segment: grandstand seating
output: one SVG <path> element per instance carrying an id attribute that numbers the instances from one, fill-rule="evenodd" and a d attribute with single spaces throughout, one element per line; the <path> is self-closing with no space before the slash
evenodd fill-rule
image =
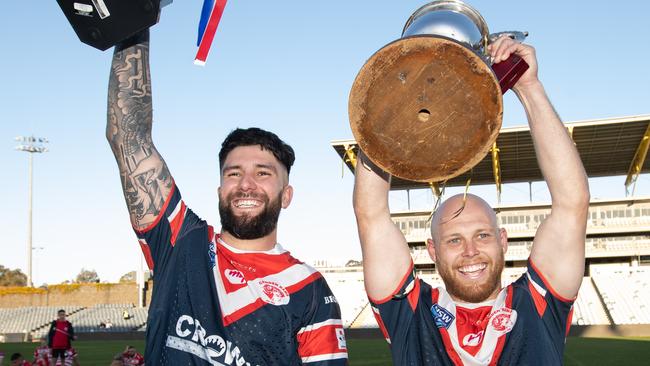
<path id="1" fill-rule="evenodd" d="M 344 327 L 348 327 L 354 321 L 361 311 L 369 302 L 364 288 L 363 275 L 361 271 L 356 271 L 352 272 L 324 272 L 323 275 L 327 281 L 340 306 L 341 310 Z"/>
<path id="2" fill-rule="evenodd" d="M 650 266 L 601 265 L 591 267 L 592 277 L 584 277 L 574 308 L 573 324 L 585 325 L 610 324 L 610 318 L 613 324 L 650 324 Z M 375 328 L 377 324 L 365 292 L 361 268 L 340 268 L 319 268 L 328 282 L 341 308 L 344 326 L 356 328 Z M 68 306 L 63 307 L 69 314 L 68 319 L 74 324 L 76 332 L 112 332 L 145 331 L 148 308 L 137 308 L 130 304 L 121 304 L 105 305 L 100 304 L 92 307 Z M 56 312 L 60 307 L 25 307 L 0 309 L 0 333 L 29 333 L 32 339 L 37 339 L 46 335 L 50 322 L 56 318 Z M 519 278 L 525 271 L 524 267 L 504 268 L 502 280 L 504 286 Z M 444 287 L 443 282 L 437 273 L 427 270 L 418 272 L 418 276 L 434 287 Z M 100 327 L 100 323 L 109 320 L 112 324 L 111 328 Z M 125 320 L 122 315 L 126 308 L 131 317 Z"/>
<path id="3" fill-rule="evenodd" d="M 84 308 L 77 306 L 64 306 L 62 307 L 26 307 L 18 308 L 0 309 L 0 333 L 28 333 L 39 328 L 48 326 L 56 317 L 57 311 L 62 308 L 69 314 L 74 314 Z"/>
<path id="4" fill-rule="evenodd" d="M 612 232 L 626 232 L 645 231 L 650 223 L 650 202 L 635 202 L 631 208 L 628 203 L 613 202 L 590 207 L 589 216 L 587 223 L 588 233 L 601 234 L 608 234 Z M 523 238 L 532 237 L 540 224 L 550 211 L 550 207 L 538 207 L 534 208 L 516 207 L 512 209 L 500 211 L 497 215 L 499 222 L 499 226 L 507 230 L 510 238 Z M 430 237 L 428 221 L 429 213 L 423 212 L 417 215 L 401 216 L 394 216 L 393 220 L 404 234 L 409 243 L 421 243 Z"/>
<path id="5" fill-rule="evenodd" d="M 599 291 L 602 298 L 615 324 L 646 324 L 650 323 L 650 296 L 648 293 L 650 290 L 650 269 L 645 267 L 604 266 L 594 268 L 593 281 Z"/>
<path id="6" fill-rule="evenodd" d="M 138 330 L 146 323 L 148 308 L 136 308 L 131 304 L 113 304 L 111 305 L 98 305 L 88 308 L 77 306 L 49 307 L 29 307 L 0 309 L 0 333 L 29 333 L 31 339 L 38 339 L 46 336 L 51 322 L 56 319 L 57 312 L 61 307 L 65 310 L 77 333 L 106 331 L 115 332 Z M 111 328 L 100 327 L 100 323 L 109 320 L 112 324 Z M 127 308 L 131 318 L 125 320 L 122 313 Z"/>
<path id="7" fill-rule="evenodd" d="M 592 281 L 591 277 L 584 277 L 576 300 L 574 306 L 574 313 L 572 321 L 572 324 L 585 325 L 610 324 L 608 317 Z"/>

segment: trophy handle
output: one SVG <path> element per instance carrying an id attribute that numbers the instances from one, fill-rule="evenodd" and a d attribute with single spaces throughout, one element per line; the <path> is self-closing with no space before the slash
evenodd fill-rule
<path id="1" fill-rule="evenodd" d="M 528 35 L 529 33 L 526 31 L 502 31 L 504 32 L 499 32 L 490 34 L 488 38 L 489 43 L 492 43 L 502 36 L 507 36 L 519 42 L 523 42 Z"/>

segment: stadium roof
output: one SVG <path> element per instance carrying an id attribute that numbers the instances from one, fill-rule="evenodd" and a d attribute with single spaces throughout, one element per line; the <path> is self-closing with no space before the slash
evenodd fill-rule
<path id="1" fill-rule="evenodd" d="M 628 175 L 626 185 L 634 180 L 639 173 L 646 173 L 650 171 L 650 163 L 645 159 L 650 141 L 650 115 L 623 117 L 565 123 L 578 149 L 588 176 L 593 177 Z M 496 141 L 499 178 L 501 183 L 531 182 L 543 180 L 536 159 L 529 128 L 525 127 L 503 128 Z M 493 153 L 488 153 L 473 169 L 447 181 L 446 186 L 464 186 L 470 177 L 473 185 L 492 184 L 496 183 L 493 165 Z M 351 171 L 354 172 L 358 147 L 354 140 L 337 140 L 330 143 Z M 391 189 L 429 188 L 427 183 L 409 181 L 393 177 Z"/>

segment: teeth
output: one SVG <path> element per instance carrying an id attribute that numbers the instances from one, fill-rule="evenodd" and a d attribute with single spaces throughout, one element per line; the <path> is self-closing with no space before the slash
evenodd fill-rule
<path id="1" fill-rule="evenodd" d="M 484 263 L 479 263 L 481 264 L 476 264 L 464 266 L 459 268 L 459 271 L 463 273 L 467 273 L 476 272 L 485 269 L 487 265 Z"/>
<path id="2" fill-rule="evenodd" d="M 256 207 L 259 205 L 258 201 L 254 200 L 240 200 L 236 202 L 235 206 L 239 208 L 243 208 Z"/>

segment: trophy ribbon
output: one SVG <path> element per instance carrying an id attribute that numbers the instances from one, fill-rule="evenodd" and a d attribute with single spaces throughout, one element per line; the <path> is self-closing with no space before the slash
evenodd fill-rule
<path id="1" fill-rule="evenodd" d="M 194 63 L 201 66 L 205 65 L 206 60 L 219 23 L 227 2 L 227 0 L 205 0 L 203 4 L 199 25 L 197 45 L 199 48 L 195 57 Z"/>

